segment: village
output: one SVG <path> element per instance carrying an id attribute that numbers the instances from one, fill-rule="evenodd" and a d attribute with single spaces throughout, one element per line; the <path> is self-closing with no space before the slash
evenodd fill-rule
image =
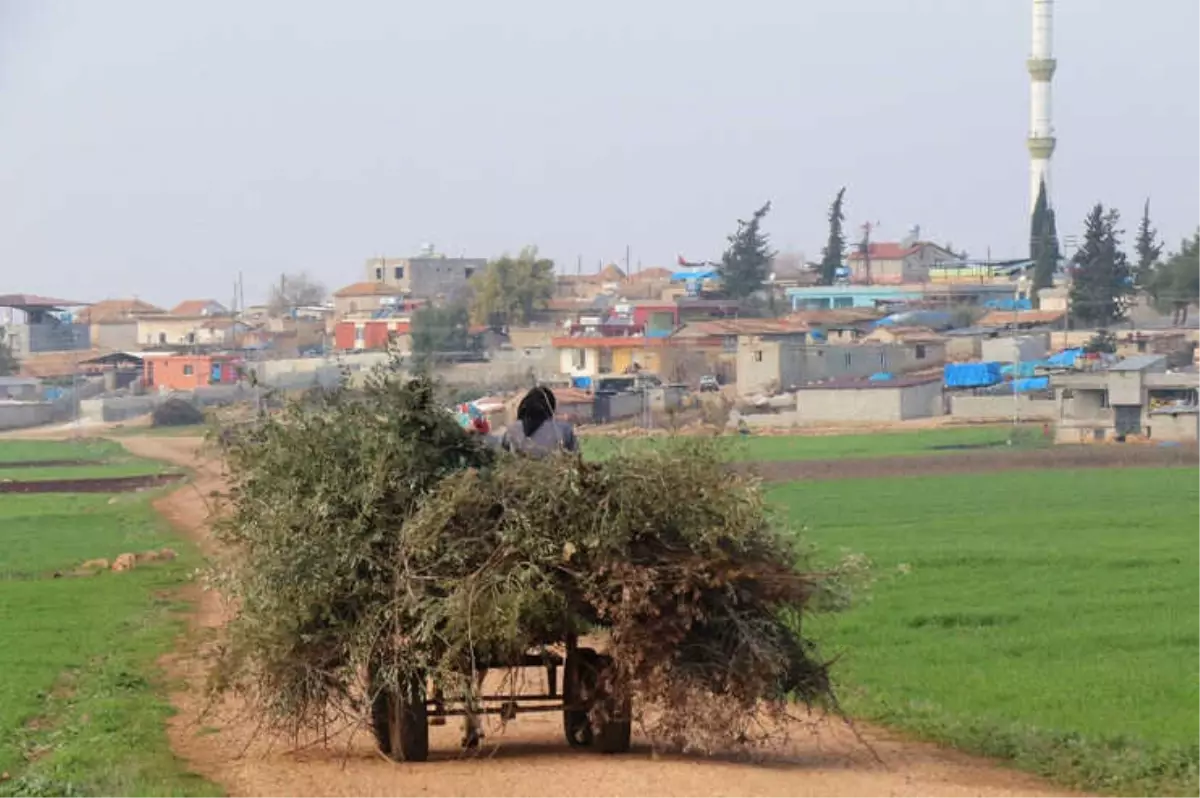
<path id="1" fill-rule="evenodd" d="M 778 310 L 774 316 L 746 317 L 745 303 L 725 296 L 715 265 L 682 263 L 673 269 L 650 267 L 627 274 L 613 263 L 593 274 L 553 274 L 521 323 L 472 324 L 438 353 L 437 375 L 502 427 L 510 421 L 513 396 L 536 382 L 559 391 L 562 414 L 578 424 L 658 427 L 718 398 L 730 406 L 723 422 L 732 427 L 775 429 L 923 423 L 1039 422 L 1061 443 L 1121 440 L 1197 441 L 1197 331 L 1179 326 L 1140 296 L 1103 351 L 1094 351 L 1099 330 L 1070 321 L 1065 271 L 1034 300 L 1029 285 L 1030 260 L 983 263 L 965 259 L 913 232 L 905 239 L 852 250 L 836 283 L 822 286 L 814 264 L 775 264 L 764 293 Z M 393 354 L 414 363 L 413 329 L 424 312 L 461 301 L 489 268 L 487 259 L 445 257 L 429 248 L 417 257 L 368 259 L 357 280 L 325 296 L 301 276 L 308 304 L 280 304 L 288 285 L 272 305 L 223 304 L 215 299 L 186 299 L 167 309 L 136 298 L 83 301 L 18 294 L 0 295 L 0 322 L 20 370 L 0 379 L 0 430 L 60 423 L 113 423 L 144 416 L 171 396 L 204 406 L 234 402 L 266 389 L 293 391 L 336 384 L 343 368 L 359 374 Z"/>

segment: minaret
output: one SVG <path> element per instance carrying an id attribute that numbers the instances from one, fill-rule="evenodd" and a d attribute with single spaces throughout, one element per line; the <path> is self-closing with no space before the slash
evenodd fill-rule
<path id="1" fill-rule="evenodd" d="M 1056 67 L 1056 62 L 1052 55 L 1052 24 L 1053 0 L 1032 0 L 1032 45 L 1027 67 L 1030 77 L 1030 126 L 1027 144 L 1030 156 L 1030 189 L 1029 212 L 1032 213 L 1037 197 L 1040 182 L 1044 180 L 1047 188 L 1047 201 L 1051 200 L 1050 160 L 1056 145 L 1051 117 L 1051 83 Z"/>

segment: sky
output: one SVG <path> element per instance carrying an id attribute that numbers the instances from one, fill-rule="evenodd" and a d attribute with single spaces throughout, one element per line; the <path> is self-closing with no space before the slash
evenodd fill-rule
<path id="1" fill-rule="evenodd" d="M 306 271 L 332 289 L 363 279 L 366 258 L 412 255 L 427 241 L 446 254 L 493 257 L 534 243 L 567 274 L 630 257 L 634 268 L 718 258 L 735 223 L 769 199 L 773 204 L 766 226 L 776 248 L 817 259 L 826 236 L 828 203 L 844 184 L 848 227 L 878 223 L 872 240 L 896 240 L 917 224 L 924 236 L 979 257 L 1020 257 L 1028 249 L 1028 104 L 1029 0 L 724 0 L 616 0 L 585 4 L 548 0 L 421 2 L 402 0 L 104 0 L 0 0 L 0 293 L 37 293 L 85 301 L 132 296 L 168 306 L 187 297 L 229 298 L 241 272 L 248 303 L 262 298 L 281 273 Z M 1194 230 L 1200 217 L 1200 5 L 1194 0 L 1060 0 L 1055 5 L 1055 41 L 1053 198 L 1062 236 L 1079 233 L 1085 213 L 1097 201 L 1120 208 L 1131 238 L 1146 197 L 1169 247 Z"/>

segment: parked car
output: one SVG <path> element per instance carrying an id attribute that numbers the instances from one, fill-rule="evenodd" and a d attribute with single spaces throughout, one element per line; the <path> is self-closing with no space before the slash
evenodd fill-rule
<path id="1" fill-rule="evenodd" d="M 720 392 L 720 383 L 715 375 L 703 375 L 699 381 L 699 392 Z"/>

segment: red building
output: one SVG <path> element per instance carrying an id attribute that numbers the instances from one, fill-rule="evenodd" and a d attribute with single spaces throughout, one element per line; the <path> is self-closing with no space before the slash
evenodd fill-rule
<path id="1" fill-rule="evenodd" d="M 148 389 L 176 390 L 185 391 L 208 385 L 236 383 L 240 378 L 241 358 L 234 355 L 148 354 L 143 357 L 143 382 Z"/>
<path id="2" fill-rule="evenodd" d="M 336 323 L 334 334 L 335 348 L 342 351 L 363 350 L 383 350 L 387 348 L 390 340 L 395 336 L 406 335 L 410 332 L 410 322 L 406 319 L 365 319 L 361 320 L 347 320 Z"/>

